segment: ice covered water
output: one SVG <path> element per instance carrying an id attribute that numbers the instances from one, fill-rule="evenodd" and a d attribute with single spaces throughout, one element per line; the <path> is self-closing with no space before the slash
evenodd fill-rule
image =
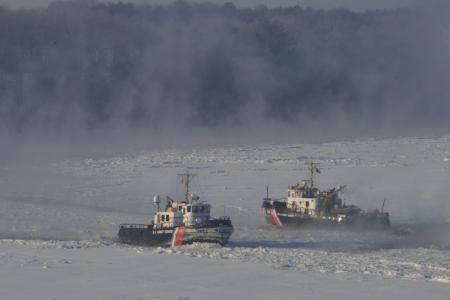
<path id="1" fill-rule="evenodd" d="M 195 264 L 199 260 L 209 269 L 218 263 L 233 266 L 244 264 L 250 268 L 264 268 L 257 272 L 291 272 L 285 274 L 325 274 L 365 282 L 381 279 L 433 282 L 448 285 L 450 278 L 450 250 L 449 225 L 450 205 L 447 199 L 450 170 L 449 157 L 450 137 L 428 139 L 410 138 L 379 140 L 370 139 L 354 141 L 317 144 L 229 146 L 137 151 L 130 154 L 89 155 L 85 154 L 42 162 L 1 162 L 0 171 L 0 265 L 17 270 L 22 266 L 48 271 L 76 269 L 82 271 L 85 262 L 98 260 L 97 267 L 102 268 L 125 257 L 132 261 L 149 260 L 155 264 L 175 261 Z M 391 213 L 393 230 L 372 232 L 311 230 L 278 230 L 265 223 L 260 208 L 266 185 L 270 184 L 270 195 L 275 198 L 285 196 L 287 186 L 304 177 L 306 170 L 304 163 L 312 157 L 327 171 L 317 177 L 318 185 L 331 186 L 345 183 L 349 187 L 342 195 L 345 201 L 370 209 L 379 208 L 384 197 L 388 198 L 386 209 Z M 169 194 L 182 198 L 182 186 L 172 187 L 173 180 L 187 167 L 193 167 L 201 180 L 193 183 L 193 188 L 213 205 L 215 215 L 230 214 L 236 229 L 228 246 L 196 244 L 182 247 L 178 250 L 125 246 L 114 241 L 120 223 L 149 223 L 153 212 L 152 197 L 156 194 Z M 102 266 L 99 253 L 108 254 L 108 260 Z M 143 270 L 136 265 L 136 272 L 129 275 L 134 278 Z M 42 251 L 40 255 L 31 254 L 36 250 Z"/>
<path id="2" fill-rule="evenodd" d="M 101 156 L 87 153 L 53 161 L 39 162 L 2 162 L 0 169 L 0 233 L 1 237 L 90 238 L 115 235 L 117 224 L 131 222 L 144 222 L 150 220 L 154 208 L 150 199 L 156 194 L 182 196 L 182 186 L 172 187 L 176 174 L 188 167 L 192 167 L 200 175 L 192 187 L 214 206 L 216 214 L 231 214 L 237 227 L 253 229 L 265 225 L 260 210 L 261 200 L 265 195 L 265 186 L 269 184 L 271 197 L 285 197 L 287 186 L 305 177 L 306 171 L 305 161 L 312 157 L 326 171 L 317 178 L 318 185 L 331 186 L 345 184 L 349 187 L 342 194 L 345 201 L 369 209 L 380 208 L 384 196 L 388 199 L 386 207 L 394 224 L 410 224 L 445 223 L 449 221 L 450 204 L 447 200 L 450 164 L 444 159 L 449 156 L 450 141 L 448 137 L 426 139 L 410 138 L 379 140 L 369 139 L 345 142 L 287 145 L 258 145 L 191 148 L 143 151 L 137 151 L 127 154 L 110 154 Z"/>

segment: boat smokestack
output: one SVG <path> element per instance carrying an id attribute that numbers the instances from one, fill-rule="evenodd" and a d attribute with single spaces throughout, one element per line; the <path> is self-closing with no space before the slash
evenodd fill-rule
<path id="1" fill-rule="evenodd" d="M 155 195 L 153 198 L 153 203 L 157 208 L 157 212 L 161 211 L 160 210 L 160 207 L 161 199 L 159 195 Z"/>

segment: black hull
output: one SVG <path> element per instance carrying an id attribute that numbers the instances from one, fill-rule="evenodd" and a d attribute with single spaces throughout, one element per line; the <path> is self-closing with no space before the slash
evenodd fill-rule
<path id="1" fill-rule="evenodd" d="M 118 237 L 120 242 L 128 244 L 149 246 L 171 247 L 176 228 L 160 229 L 154 229 L 150 226 L 146 226 L 137 224 L 132 225 L 121 225 L 119 230 Z M 211 227 L 187 227 L 182 240 L 183 245 L 197 242 L 204 243 L 215 243 L 225 245 L 228 241 L 233 231 L 233 227 L 230 225 L 227 226 Z"/>
<path id="2" fill-rule="evenodd" d="M 151 228 L 143 228 L 123 227 L 121 226 L 119 230 L 118 237 L 120 242 L 123 243 L 136 245 L 157 246 L 167 246 L 167 247 L 171 245 L 174 232 L 174 230 L 167 230 L 167 232 L 161 231 L 156 231 Z"/>
<path id="3" fill-rule="evenodd" d="M 298 215 L 294 216 L 288 216 L 281 214 L 277 214 L 278 217 L 283 227 L 290 228 L 321 229 L 339 229 L 362 230 L 381 230 L 390 228 L 390 223 L 388 217 L 363 216 L 359 216 L 344 222 L 333 219 L 325 219 L 302 216 Z M 268 224 L 276 225 L 271 215 L 266 215 L 265 218 Z"/>

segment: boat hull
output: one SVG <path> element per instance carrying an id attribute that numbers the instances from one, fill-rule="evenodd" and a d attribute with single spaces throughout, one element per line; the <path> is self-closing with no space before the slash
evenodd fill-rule
<path id="1" fill-rule="evenodd" d="M 151 246 L 169 247 L 173 246 L 174 235 L 176 234 L 176 228 L 156 229 L 151 226 L 147 226 L 139 224 L 125 224 L 120 226 L 118 237 L 120 242 L 129 244 Z M 233 227 L 231 225 L 209 226 L 204 226 L 186 227 L 181 240 L 182 245 L 198 242 L 203 243 L 217 243 L 223 245 L 227 243 L 233 231 Z"/>
<path id="2" fill-rule="evenodd" d="M 390 227 L 390 223 L 388 215 L 369 215 L 371 214 L 354 216 L 345 221 L 341 221 L 334 218 L 322 218 L 300 215 L 295 215 L 277 214 L 279 221 L 274 220 L 273 216 L 267 213 L 265 216 L 266 222 L 280 228 L 305 228 L 312 229 L 310 228 L 325 229 L 344 229 L 367 230 L 373 230 L 371 229 L 380 230 L 385 229 Z"/>

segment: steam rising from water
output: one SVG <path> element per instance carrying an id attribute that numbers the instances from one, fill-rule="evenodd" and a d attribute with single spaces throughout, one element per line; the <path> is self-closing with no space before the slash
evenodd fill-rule
<path id="1" fill-rule="evenodd" d="M 205 160 L 200 150 L 162 151 L 154 161 L 152 155 L 141 160 L 139 154 L 120 153 L 130 147 L 176 145 L 181 141 L 190 143 L 267 142 L 334 139 L 365 135 L 382 135 L 440 133 L 450 130 L 450 86 L 450 26 L 446 13 L 422 8 L 358 13 L 340 9 L 327 11 L 298 8 L 268 9 L 262 6 L 254 9 L 237 8 L 232 4 L 221 5 L 176 3 L 164 6 L 153 6 L 72 1 L 51 4 L 48 8 L 15 11 L 0 7 L 0 199 L 0 205 L 4 208 L 1 234 L 31 236 L 90 236 L 99 232 L 113 233 L 120 221 L 147 221 L 150 210 L 148 196 L 153 193 L 168 193 L 176 170 L 169 172 L 173 157 L 182 157 L 176 167 L 199 163 L 222 170 L 222 160 L 229 160 L 230 174 L 229 190 L 223 190 L 223 177 L 211 190 L 213 202 L 227 201 L 230 190 L 236 194 L 229 206 L 241 209 L 244 200 L 255 221 L 262 187 L 269 181 L 283 188 L 299 175 L 294 162 L 281 168 L 273 163 L 285 151 L 264 146 L 251 152 L 236 150 L 212 150 L 212 161 Z M 350 156 L 349 162 L 358 162 L 365 153 L 369 156 L 362 169 L 376 165 L 374 171 L 348 176 L 346 166 L 328 177 L 330 182 L 358 187 L 356 199 L 365 201 L 368 190 L 377 201 L 385 196 L 392 199 L 393 212 L 406 212 L 412 218 L 448 220 L 447 189 L 448 167 L 442 163 L 448 143 L 434 145 L 426 141 L 407 143 L 402 151 L 420 146 L 420 156 L 413 153 L 403 162 L 394 155 L 406 153 L 391 151 L 381 142 L 386 157 L 372 158 L 381 152 L 370 143 L 353 157 L 354 143 L 341 153 L 335 150 L 345 148 L 346 144 L 325 146 L 325 152 L 335 162 Z M 320 155 L 320 147 L 300 145 L 287 160 Z M 59 167 L 66 165 L 56 155 L 69 153 L 79 155 L 72 158 L 76 169 L 61 173 Z M 428 171 L 426 191 L 418 185 L 422 178 L 423 166 L 430 155 L 434 164 Z M 268 150 L 267 157 L 249 162 L 244 160 Z M 8 164 L 12 157 L 21 162 L 17 166 Z M 382 182 L 372 190 L 368 181 Z M 35 165 L 26 161 L 37 157 L 40 162 Z M 236 184 L 247 175 L 247 185 Z M 397 163 L 382 165 L 389 159 L 401 161 Z M 213 156 L 222 151 L 226 154 L 219 159 Z M 51 163 L 42 162 L 44 152 Z M 69 147 L 54 141 L 69 141 Z M 76 226 L 60 225 L 68 220 Z M 148 182 L 158 182 L 149 190 Z M 229 173 L 216 172 L 212 177 Z"/>
<path id="2" fill-rule="evenodd" d="M 102 134 L 126 133 L 163 134 L 183 131 L 182 135 L 206 132 L 246 132 L 245 136 L 266 135 L 277 136 L 280 128 L 285 132 L 324 138 L 381 134 L 442 132 L 449 129 L 450 122 L 447 116 L 450 111 L 448 79 L 450 74 L 449 24 L 445 16 L 426 9 L 385 11 L 358 13 L 337 9 L 328 11 L 305 9 L 299 7 L 268 9 L 262 6 L 254 9 L 238 8 L 230 3 L 224 5 L 175 3 L 165 6 L 155 6 L 72 1 L 55 3 L 44 9 L 13 11 L 0 7 L 0 127 L 3 133 L 32 135 L 41 132 L 65 136 L 98 132 Z"/>

